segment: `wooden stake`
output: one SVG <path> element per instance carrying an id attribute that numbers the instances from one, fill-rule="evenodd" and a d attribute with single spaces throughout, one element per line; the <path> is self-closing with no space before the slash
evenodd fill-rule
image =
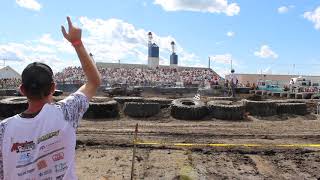
<path id="1" fill-rule="evenodd" d="M 134 135 L 133 142 L 133 150 L 132 163 L 131 174 L 131 178 L 129 179 L 133 180 L 134 174 L 134 164 L 135 166 L 134 162 L 135 164 L 136 149 L 137 134 L 138 132 L 138 124 L 136 124 Z"/>

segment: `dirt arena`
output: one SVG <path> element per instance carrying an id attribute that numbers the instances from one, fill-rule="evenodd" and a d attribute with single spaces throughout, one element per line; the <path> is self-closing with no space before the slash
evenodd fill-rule
<path id="1" fill-rule="evenodd" d="M 243 144 L 263 144 L 267 145 L 286 144 L 319 144 L 320 138 L 320 118 L 316 115 L 312 114 L 305 116 L 275 116 L 264 118 L 250 117 L 242 121 L 224 121 L 213 119 L 206 119 L 199 121 L 188 121 L 176 120 L 170 117 L 169 109 L 162 109 L 161 113 L 155 117 L 144 119 L 135 119 L 126 117 L 122 115 L 117 119 L 102 121 L 93 121 L 83 120 L 77 132 L 77 173 L 80 180 L 103 179 L 130 179 L 131 170 L 132 148 L 133 133 L 136 124 L 139 123 L 139 130 L 138 137 L 140 141 L 149 142 L 184 143 L 220 143 Z M 135 173 L 134 179 L 254 179 L 320 179 L 320 147 L 248 147 L 176 147 L 168 145 L 139 145 L 137 149 Z"/>

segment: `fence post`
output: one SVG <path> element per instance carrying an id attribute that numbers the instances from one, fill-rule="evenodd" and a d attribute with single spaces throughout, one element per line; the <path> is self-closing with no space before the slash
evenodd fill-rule
<path id="1" fill-rule="evenodd" d="M 133 141 L 133 148 L 132 163 L 131 174 L 131 178 L 129 179 L 133 180 L 134 174 L 135 157 L 136 155 L 135 156 L 136 152 L 136 146 L 137 138 L 138 128 L 138 124 L 137 122 L 135 129 Z"/>

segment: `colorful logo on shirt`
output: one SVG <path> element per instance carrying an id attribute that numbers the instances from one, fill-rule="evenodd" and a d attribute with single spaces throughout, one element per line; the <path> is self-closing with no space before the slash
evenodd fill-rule
<path id="1" fill-rule="evenodd" d="M 23 176 L 27 174 L 33 173 L 35 170 L 35 168 L 29 170 L 19 173 L 18 172 L 18 176 Z"/>
<path id="2" fill-rule="evenodd" d="M 52 173 L 52 171 L 53 170 L 50 169 L 46 170 L 42 172 L 39 173 L 39 175 L 40 177 L 45 176 Z"/>
<path id="3" fill-rule="evenodd" d="M 45 160 L 40 160 L 37 164 L 38 170 L 39 170 L 43 169 L 47 167 L 47 164 Z"/>
<path id="4" fill-rule="evenodd" d="M 55 154 L 52 156 L 52 160 L 54 161 L 58 161 L 64 159 L 64 153 L 62 152 Z"/>
<path id="5" fill-rule="evenodd" d="M 66 163 L 61 163 L 57 165 L 55 165 L 55 169 L 56 173 L 62 172 L 66 170 L 67 168 L 67 167 Z"/>
<path id="6" fill-rule="evenodd" d="M 18 162 L 20 164 L 24 164 L 31 163 L 33 159 L 33 155 L 29 152 L 25 153 L 20 154 Z"/>
<path id="7" fill-rule="evenodd" d="M 59 131 L 61 130 L 57 130 L 57 131 L 52 132 L 40 137 L 39 139 L 38 137 L 37 144 L 38 144 L 51 138 L 59 135 Z"/>
<path id="8" fill-rule="evenodd" d="M 53 149 L 55 149 L 59 147 L 61 143 L 61 140 L 57 140 L 57 141 L 47 144 L 41 145 L 39 149 L 39 150 L 42 154 L 43 151 L 44 153 L 48 152 Z"/>
<path id="9" fill-rule="evenodd" d="M 23 143 L 15 143 L 12 145 L 11 152 L 17 151 L 15 152 L 17 153 L 30 151 L 35 149 L 35 143 L 32 141 L 27 141 Z"/>

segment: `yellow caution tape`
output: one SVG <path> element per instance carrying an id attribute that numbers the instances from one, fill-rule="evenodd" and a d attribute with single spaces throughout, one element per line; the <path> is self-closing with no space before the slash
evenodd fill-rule
<path id="1" fill-rule="evenodd" d="M 225 144 L 221 143 L 217 144 L 206 144 L 188 143 L 174 143 L 156 142 L 143 142 L 137 141 L 133 143 L 137 145 L 157 145 L 176 146 L 188 147 L 197 146 L 218 147 L 280 147 L 291 148 L 289 147 L 298 148 L 304 148 L 309 147 L 316 148 L 320 148 L 320 144 Z"/>

